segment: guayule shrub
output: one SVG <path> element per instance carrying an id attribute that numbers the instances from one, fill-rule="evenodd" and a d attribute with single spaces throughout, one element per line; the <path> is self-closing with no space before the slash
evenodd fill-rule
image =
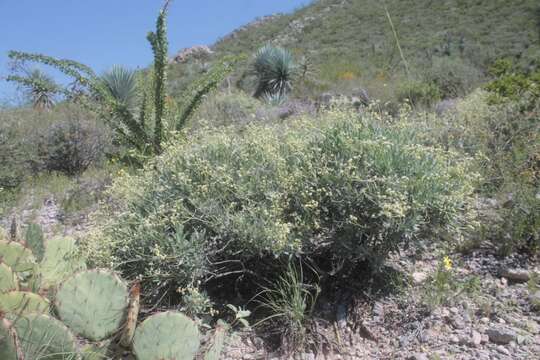
<path id="1" fill-rule="evenodd" d="M 175 142 L 140 174 L 119 179 L 112 191 L 121 209 L 105 227 L 101 242 L 95 245 L 95 261 L 115 265 L 129 280 L 139 276 L 148 289 L 171 289 L 211 278 L 255 270 L 242 268 L 249 260 L 281 257 L 295 254 L 356 264 L 363 261 L 381 260 L 402 243 L 424 239 L 429 229 L 447 229 L 458 235 L 467 216 L 476 176 L 469 168 L 469 161 L 449 151 L 417 144 L 412 131 L 382 127 L 383 120 L 374 113 L 360 117 L 352 113 L 335 111 L 326 113 L 315 119 L 301 118 L 284 124 L 250 125 L 239 134 L 233 127 L 195 134 L 189 140 Z"/>

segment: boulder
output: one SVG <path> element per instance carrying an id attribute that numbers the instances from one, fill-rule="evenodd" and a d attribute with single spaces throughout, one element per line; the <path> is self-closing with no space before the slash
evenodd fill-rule
<path id="1" fill-rule="evenodd" d="M 195 46 L 183 49 L 179 52 L 171 59 L 170 63 L 185 63 L 191 60 L 207 60 L 212 56 L 213 52 L 208 46 L 202 45 Z"/>
<path id="2" fill-rule="evenodd" d="M 486 333 L 488 336 L 490 341 L 497 344 L 507 344 L 512 341 L 516 341 L 517 337 L 516 332 L 512 329 L 508 327 L 504 326 L 496 326 L 487 330 Z"/>
<path id="3" fill-rule="evenodd" d="M 506 268 L 501 271 L 501 276 L 507 279 L 512 282 L 528 282 L 531 276 L 529 271 L 524 269 L 514 269 Z"/>

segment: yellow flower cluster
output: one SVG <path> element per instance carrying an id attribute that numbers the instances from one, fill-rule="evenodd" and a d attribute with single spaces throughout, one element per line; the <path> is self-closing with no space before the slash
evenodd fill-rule
<path id="1" fill-rule="evenodd" d="M 453 265 L 453 263 L 451 259 L 447 256 L 446 255 L 443 259 L 443 263 L 444 267 L 447 271 L 450 271 L 452 269 Z"/>

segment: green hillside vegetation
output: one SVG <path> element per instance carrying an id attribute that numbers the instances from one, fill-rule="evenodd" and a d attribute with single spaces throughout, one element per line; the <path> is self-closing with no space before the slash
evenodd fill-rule
<path id="1" fill-rule="evenodd" d="M 373 0 L 325 0 L 316 2 L 291 14 L 278 16 L 249 27 L 217 42 L 214 47 L 218 56 L 225 54 L 252 53 L 263 43 L 269 42 L 287 47 L 300 56 L 306 56 L 316 68 L 320 90 L 338 89 L 347 91 L 356 86 L 372 86 L 377 95 L 386 93 L 374 83 L 401 81 L 406 74 L 384 6 L 386 4 L 411 73 L 414 78 L 431 80 L 430 73 L 442 70 L 459 72 L 451 75 L 473 82 L 457 94 L 449 93 L 450 98 L 463 94 L 481 81 L 489 64 L 501 57 L 513 57 L 518 65 L 527 69 L 535 64 L 540 56 L 539 4 L 533 0 L 514 1 L 494 0 L 465 1 L 455 0 L 432 1 L 428 0 L 391 0 L 384 2 Z"/>
<path id="2" fill-rule="evenodd" d="M 539 6 L 535 1 L 526 0 L 510 2 L 499 0 L 483 0 L 473 1 L 451 0 L 433 1 L 391 0 L 384 2 L 369 0 L 322 0 L 308 6 L 290 15 L 284 15 L 237 33 L 216 43 L 215 49 L 220 52 L 236 53 L 253 51 L 263 42 L 277 41 L 281 45 L 310 53 L 318 63 L 324 62 L 325 58 L 333 56 L 361 63 L 365 61 L 377 60 L 378 52 L 386 47 L 391 53 L 395 52 L 394 40 L 384 7 L 385 2 L 397 30 L 404 53 L 411 63 L 419 65 L 432 56 L 447 54 L 464 54 L 472 63 L 480 65 L 501 56 L 513 56 L 522 58 L 522 65 L 530 65 L 538 56 L 539 47 L 538 40 L 539 32 L 538 28 Z"/>

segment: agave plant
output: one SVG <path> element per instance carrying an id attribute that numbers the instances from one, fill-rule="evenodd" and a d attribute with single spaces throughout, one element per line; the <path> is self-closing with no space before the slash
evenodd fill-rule
<path id="1" fill-rule="evenodd" d="M 137 83 L 136 72 L 119 65 L 115 65 L 101 76 L 101 79 L 113 98 L 122 104 L 127 106 L 128 108 L 132 106 L 136 97 L 137 91 Z"/>
<path id="2" fill-rule="evenodd" d="M 275 47 L 271 45 L 265 45 L 257 51 L 253 64 L 253 71 L 257 79 L 257 87 L 254 96 L 258 98 L 265 96 L 277 94 L 284 97 L 292 88 L 292 83 L 297 71 L 297 66 L 290 51 L 281 47 Z"/>

